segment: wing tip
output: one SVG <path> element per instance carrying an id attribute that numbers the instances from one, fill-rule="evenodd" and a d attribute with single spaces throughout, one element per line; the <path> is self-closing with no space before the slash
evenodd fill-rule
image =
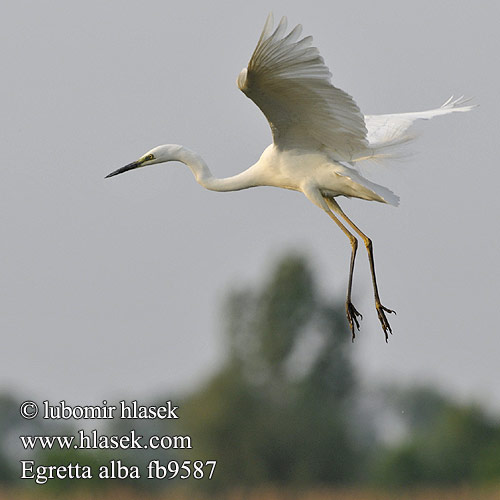
<path id="1" fill-rule="evenodd" d="M 273 11 L 270 11 L 266 19 L 258 44 L 260 43 L 271 36 L 274 24 L 274 16 Z"/>
<path id="2" fill-rule="evenodd" d="M 467 98 L 463 95 L 457 98 L 456 99 L 453 94 L 445 103 L 440 106 L 441 109 L 452 111 L 460 111 L 464 112 L 469 111 L 479 106 L 479 104 L 471 103 L 474 99 L 474 97 L 469 97 Z"/>
<path id="3" fill-rule="evenodd" d="M 386 204 L 388 204 L 395 207 L 398 207 L 400 203 L 400 197 L 392 192 L 393 191 L 387 190 L 390 192 L 383 195 L 382 198 Z"/>

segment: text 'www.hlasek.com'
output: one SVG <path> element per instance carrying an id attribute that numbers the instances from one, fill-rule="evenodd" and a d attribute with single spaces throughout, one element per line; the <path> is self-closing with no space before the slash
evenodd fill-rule
<path id="1" fill-rule="evenodd" d="M 63 464 L 42 464 L 32 459 L 20 460 L 20 478 L 33 481 L 37 484 L 44 484 L 53 479 L 142 479 L 140 478 L 163 480 L 182 479 L 212 479 L 216 465 L 216 460 L 193 460 L 152 458 L 146 464 L 140 465 L 126 464 L 120 459 L 107 460 L 98 465 L 90 465 L 74 461 Z M 27 434 L 19 436 L 23 449 L 35 452 L 57 450 L 121 450 L 149 450 L 155 453 L 168 453 L 163 450 L 193 450 L 191 437 L 187 435 L 154 435 L 144 436 L 132 430 L 122 434 L 103 433 L 96 430 L 81 429 L 67 435 Z M 121 401 L 116 405 L 110 405 L 104 400 L 101 405 L 91 406 L 70 406 L 64 400 L 55 405 L 46 400 L 40 405 L 33 401 L 24 401 L 20 407 L 20 416 L 27 420 L 40 419 L 44 421 L 103 421 L 115 419 L 140 421 L 177 420 L 179 407 L 166 400 L 165 405 L 153 406 L 142 405 L 135 401 Z"/>

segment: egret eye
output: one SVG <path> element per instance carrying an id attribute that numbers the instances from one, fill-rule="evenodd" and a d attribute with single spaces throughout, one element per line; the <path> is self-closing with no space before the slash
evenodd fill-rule
<path id="1" fill-rule="evenodd" d="M 145 157 L 145 161 L 150 161 L 154 159 L 154 155 L 152 154 L 150 154 Z"/>

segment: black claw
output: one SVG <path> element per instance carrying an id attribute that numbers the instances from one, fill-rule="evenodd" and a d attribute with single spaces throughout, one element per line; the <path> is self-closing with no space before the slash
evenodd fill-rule
<path id="1" fill-rule="evenodd" d="M 380 322 L 384 332 L 385 336 L 386 343 L 388 343 L 388 332 L 392 335 L 393 333 L 390 325 L 385 315 L 385 312 L 389 313 L 393 313 L 396 314 L 396 312 L 387 308 L 381 304 L 379 302 L 376 306 L 379 319 Z"/>
<path id="2" fill-rule="evenodd" d="M 352 335 L 352 342 L 355 338 L 355 326 L 358 331 L 360 330 L 360 324 L 358 320 L 358 316 L 362 320 L 362 316 L 356 309 L 351 302 L 346 302 L 346 314 L 351 331 Z"/>

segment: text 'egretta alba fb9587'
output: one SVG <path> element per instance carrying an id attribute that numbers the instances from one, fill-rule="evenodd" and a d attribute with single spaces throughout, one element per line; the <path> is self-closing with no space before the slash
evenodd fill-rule
<path id="1" fill-rule="evenodd" d="M 407 131 L 414 121 L 455 112 L 469 111 L 474 106 L 465 106 L 466 100 L 451 98 L 439 108 L 421 112 L 364 116 L 351 96 L 330 84 L 331 75 L 317 49 L 311 46 L 312 36 L 299 39 L 302 29 L 299 24 L 286 35 L 286 18 L 282 18 L 277 28 L 273 31 L 273 17 L 270 13 L 248 66 L 237 77 L 238 87 L 259 107 L 269 121 L 274 143 L 267 147 L 258 161 L 246 170 L 232 177 L 219 179 L 214 177 L 202 157 L 183 146 L 170 144 L 158 146 L 144 154 L 140 159 L 111 173 L 109 177 L 140 167 L 171 161 L 180 161 L 190 168 L 199 184 L 212 191 L 234 191 L 259 186 L 272 186 L 301 192 L 313 203 L 326 212 L 348 237 L 352 246 L 346 303 L 346 312 L 353 338 L 361 316 L 351 301 L 352 278 L 358 242 L 353 233 L 342 223 L 341 218 L 363 240 L 368 254 L 377 313 L 387 340 L 392 330 L 385 314 L 394 312 L 381 304 L 376 280 L 372 242 L 344 213 L 334 198 L 341 196 L 377 201 L 397 206 L 400 198 L 386 188 L 364 178 L 355 168 L 357 162 L 390 156 L 394 148 L 408 141 Z"/>

